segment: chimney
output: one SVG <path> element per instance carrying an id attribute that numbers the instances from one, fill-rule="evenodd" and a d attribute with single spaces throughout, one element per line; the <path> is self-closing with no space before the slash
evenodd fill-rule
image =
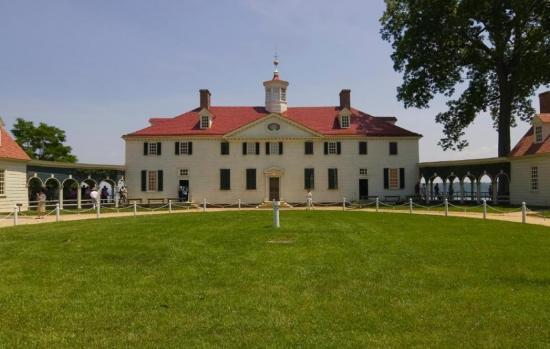
<path id="1" fill-rule="evenodd" d="M 211 94 L 208 89 L 200 89 L 200 108 L 203 109 L 210 109 L 210 98 Z"/>
<path id="2" fill-rule="evenodd" d="M 351 90 L 349 89 L 342 89 L 339 95 L 340 97 L 340 108 L 346 108 L 351 109 L 351 96 L 350 98 Z"/>
<path id="3" fill-rule="evenodd" d="M 540 112 L 541 113 L 550 113 L 550 91 L 547 91 L 540 94 L 539 93 Z"/>

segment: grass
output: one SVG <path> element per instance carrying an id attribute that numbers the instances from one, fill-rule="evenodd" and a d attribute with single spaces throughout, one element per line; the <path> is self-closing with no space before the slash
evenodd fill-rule
<path id="1" fill-rule="evenodd" d="M 378 213 L 327 211 L 281 211 L 281 230 L 272 229 L 270 211 L 250 211 L 147 216 L 22 226 L 0 230 L 0 348 L 81 348 L 202 348 L 259 347 L 266 348 L 453 347 L 542 347 L 550 344 L 550 229 L 540 226 L 460 218 Z"/>

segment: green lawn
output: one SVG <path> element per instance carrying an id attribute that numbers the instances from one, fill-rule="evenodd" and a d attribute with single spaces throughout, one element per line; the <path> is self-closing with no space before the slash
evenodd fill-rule
<path id="1" fill-rule="evenodd" d="M 252 348 L 471 347 L 546 347 L 550 342 L 550 228 L 493 221 L 402 214 L 329 211 L 281 211 L 281 230 L 271 229 L 271 213 L 267 211 L 176 214 L 82 221 L 0 229 L 0 348 L 75 348 L 79 347 L 126 348 L 142 347 L 155 348 Z"/>

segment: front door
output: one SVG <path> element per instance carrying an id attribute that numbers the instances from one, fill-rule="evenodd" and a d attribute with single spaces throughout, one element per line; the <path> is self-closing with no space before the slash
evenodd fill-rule
<path id="1" fill-rule="evenodd" d="M 359 200 L 367 200 L 368 198 L 368 179 L 359 179 Z"/>
<path id="2" fill-rule="evenodd" d="M 280 200 L 279 191 L 280 178 L 278 177 L 269 177 L 269 200 L 271 201 L 273 200 L 278 201 Z"/>
<path id="3" fill-rule="evenodd" d="M 185 202 L 189 201 L 189 181 L 187 180 L 181 180 L 179 181 L 178 194 L 178 198 L 180 202 Z"/>

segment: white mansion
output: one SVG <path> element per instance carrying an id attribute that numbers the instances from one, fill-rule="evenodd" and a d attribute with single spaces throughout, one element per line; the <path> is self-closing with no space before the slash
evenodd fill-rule
<path id="1" fill-rule="evenodd" d="M 371 116 L 351 106 L 350 90 L 340 91 L 340 105 L 328 107 L 287 107 L 288 82 L 281 80 L 276 67 L 273 79 L 264 82 L 265 106 L 212 106 L 209 90 L 200 90 L 200 107 L 173 118 L 152 118 L 148 127 L 123 136 L 126 143 L 126 182 L 130 198 L 141 199 L 145 202 L 155 199 L 175 199 L 183 196 L 190 201 L 200 202 L 204 199 L 211 203 L 257 203 L 274 199 L 289 202 L 304 202 L 309 190 L 316 202 L 341 202 L 344 197 L 351 201 L 372 197 L 403 197 L 414 194 L 418 176 L 419 149 L 418 144 L 421 135 L 396 126 L 396 118 Z"/>

